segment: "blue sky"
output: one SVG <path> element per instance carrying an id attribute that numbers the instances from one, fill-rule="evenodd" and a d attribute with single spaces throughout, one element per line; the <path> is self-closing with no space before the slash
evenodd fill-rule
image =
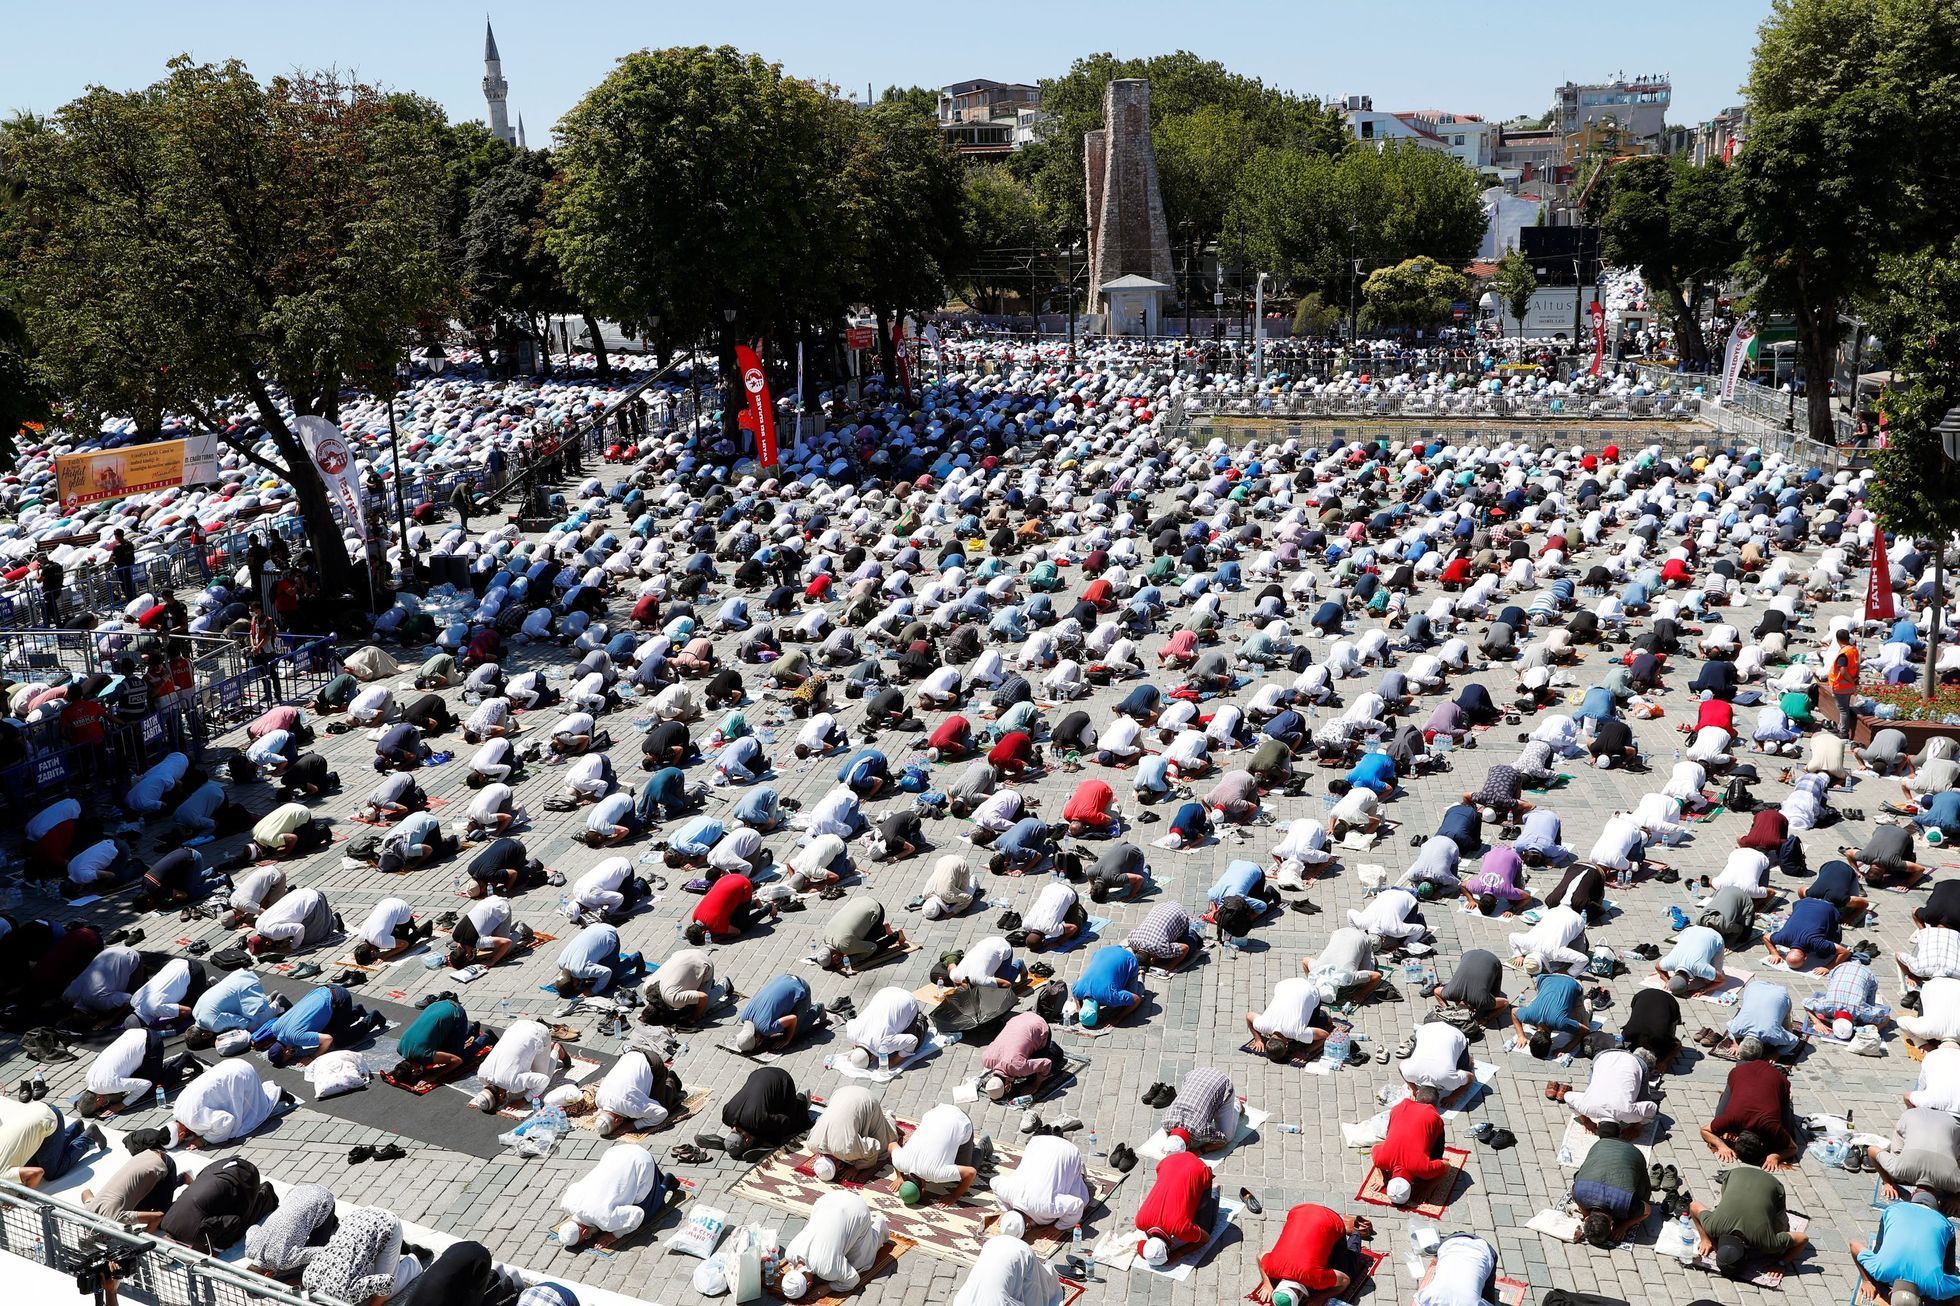
<path id="1" fill-rule="evenodd" d="M 1436 108 L 1497 118 L 1544 111 L 1558 82 L 1655 72 L 1673 77 L 1673 121 L 1692 124 L 1737 101 L 1757 28 L 1770 0 L 1646 0 L 1638 5 L 1472 3 L 1455 0 L 1354 0 L 1060 1 L 1045 5 L 785 0 L 679 4 L 664 0 L 607 5 L 527 4 L 493 9 L 513 116 L 523 114 L 532 144 L 624 53 L 649 46 L 726 43 L 758 51 L 798 75 L 826 80 L 861 94 L 866 83 L 936 85 L 971 77 L 1032 81 L 1064 71 L 1074 56 L 1105 49 L 1132 57 L 1186 48 L 1284 88 L 1317 96 L 1369 94 L 1381 109 Z M 0 0 L 0 109 L 51 111 L 95 82 L 124 89 L 153 82 L 176 52 L 212 60 L 238 56 L 262 77 L 298 66 L 339 66 L 370 80 L 430 96 L 457 118 L 481 118 L 482 8 L 436 0 L 333 0 L 323 5 L 274 0 L 95 1 L 70 4 Z"/>

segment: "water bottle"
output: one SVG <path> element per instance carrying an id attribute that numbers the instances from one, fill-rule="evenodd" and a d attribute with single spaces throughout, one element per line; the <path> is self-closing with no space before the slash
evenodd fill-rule
<path id="1" fill-rule="evenodd" d="M 509 997 L 507 996 L 501 999 L 499 1003 L 499 1009 L 500 1015 L 505 1021 L 509 1020 L 511 1012 L 511 1005 Z"/>
<path id="2" fill-rule="evenodd" d="M 164 1086 L 159 1082 L 155 1084 L 153 1094 L 155 1106 L 160 1110 L 166 1108 L 166 1094 Z"/>
<path id="3" fill-rule="evenodd" d="M 1076 1228 L 1074 1241 L 1077 1252 L 1083 1263 L 1085 1279 L 1092 1281 L 1096 1280 L 1095 1265 L 1095 1256 L 1092 1244 L 1084 1244 L 1079 1223 Z"/>
<path id="4" fill-rule="evenodd" d="M 1033 1105 L 1034 1097 L 1030 1094 L 1022 1094 L 1011 1099 L 1010 1106 L 1015 1109 L 1025 1110 Z"/>
<path id="5" fill-rule="evenodd" d="M 1298 1135 L 1303 1132 L 1302 1126 L 1291 1123 L 1280 1123 L 1276 1126 L 1281 1132 Z"/>
<path id="6" fill-rule="evenodd" d="M 452 875 L 451 888 L 452 886 L 452 893 L 460 893 L 462 877 L 460 872 Z"/>
<path id="7" fill-rule="evenodd" d="M 1103 1151 L 1100 1147 L 1096 1130 L 1092 1123 L 1089 1128 L 1088 1134 L 1090 1150 L 1093 1155 L 1104 1155 Z"/>
<path id="8" fill-rule="evenodd" d="M 561 917 L 567 917 L 570 901 L 569 894 L 565 892 L 561 892 L 558 901 L 558 912 Z"/>
<path id="9" fill-rule="evenodd" d="M 1084 1240 L 1082 1228 L 1079 1221 L 1071 1231 L 1071 1249 L 1075 1258 L 1086 1265 L 1084 1258 Z"/>

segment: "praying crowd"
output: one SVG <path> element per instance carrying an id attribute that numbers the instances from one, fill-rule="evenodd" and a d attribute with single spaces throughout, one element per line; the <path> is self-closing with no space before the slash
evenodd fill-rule
<path id="1" fill-rule="evenodd" d="M 453 560 L 470 587 L 399 595 L 318 689 L 266 709 L 199 758 L 171 750 L 108 794 L 55 795 L 21 815 L 19 868 L 49 892 L 5 915 L 0 1014 L 23 1046 L 0 1106 L 0 1174 L 343 1302 L 548 1306 L 743 1290 L 741 1255 L 667 1265 L 632 1253 L 706 1208 L 788 1234 L 760 1260 L 764 1291 L 787 1301 L 924 1290 L 969 1306 L 1056 1306 L 1163 1277 L 1177 1291 L 1284 1306 L 1375 1297 L 1460 1306 L 1556 1288 L 1607 1303 L 1681 1265 L 1748 1294 L 1818 1275 L 1911 1305 L 1960 1295 L 1949 1212 L 1960 1212 L 1960 895 L 1938 849 L 1960 833 L 1960 747 L 1871 718 L 1871 690 L 1920 675 L 1938 593 L 1928 546 L 1894 536 L 1884 562 L 1896 617 L 1865 617 L 1865 573 L 1880 545 L 1862 474 L 1631 428 L 1626 442 L 1482 443 L 1477 429 L 1211 439 L 1169 418 L 1205 382 L 1121 353 L 1014 360 L 971 341 L 912 396 L 873 384 L 763 469 L 651 402 L 546 494 L 543 530 L 472 501 L 420 514 L 408 552 Z M 549 1184 L 492 1238 L 443 1234 L 443 1206 L 400 1211 L 352 1165 L 455 1150 L 479 1115 Z M 404 456 L 481 462 L 531 428 L 511 388 L 459 377 L 421 392 Z M 281 1133 L 321 1113 L 389 1136 L 329 1160 L 363 1195 L 279 1169 Z M 199 616 L 253 600 L 243 568 L 190 598 Z M 70 686 L 12 685 L 15 715 L 66 713 Z M 1817 1193 L 1856 1188 L 1850 1219 L 1822 1239 Z M 1854 1117 L 1843 1081 L 1885 1080 L 1890 1100 Z M 95 630 L 115 653 L 145 646 L 128 615 Z M 523 1131 L 560 1124 L 570 1145 L 527 1152 Z"/>

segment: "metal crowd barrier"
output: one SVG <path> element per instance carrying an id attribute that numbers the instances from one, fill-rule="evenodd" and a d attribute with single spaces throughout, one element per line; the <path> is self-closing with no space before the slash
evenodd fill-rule
<path id="1" fill-rule="evenodd" d="M 114 787 L 158 761 L 168 751 L 183 751 L 194 761 L 201 759 L 217 737 L 277 704 L 307 702 L 342 669 L 335 639 L 329 636 L 280 635 L 280 652 L 264 664 L 253 663 L 235 641 L 204 640 L 205 645 L 225 644 L 229 651 L 211 650 L 200 665 L 219 674 L 195 673 L 195 688 L 164 697 L 140 720 L 110 723 L 99 751 L 84 757 L 64 739 L 58 721 L 40 721 L 21 729 L 19 742 L 25 757 L 0 771 L 0 805 L 28 811 L 54 791 L 68 791 L 76 781 L 92 778 Z M 0 651 L 19 649 L 22 657 L 47 658 L 51 649 L 68 660 L 59 668 L 82 675 L 96 669 L 97 650 L 61 642 L 89 639 L 80 632 L 44 631 L 9 634 L 0 640 Z"/>
<path id="2" fill-rule="evenodd" d="M 158 1306 L 344 1306 L 338 1299 L 289 1287 L 175 1242 L 139 1232 L 9 1181 L 0 1181 L 0 1250 L 71 1278 L 96 1290 L 96 1301 L 103 1301 L 100 1285 L 113 1274 L 118 1296 Z M 32 1302 L 33 1294 L 16 1286 L 17 1301 Z"/>

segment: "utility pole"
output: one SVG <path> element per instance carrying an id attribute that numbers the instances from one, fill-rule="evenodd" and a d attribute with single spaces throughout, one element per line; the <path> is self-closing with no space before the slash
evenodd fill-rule
<path id="1" fill-rule="evenodd" d="M 1255 384 L 1262 384 L 1264 373 L 1265 337 L 1263 315 L 1264 289 L 1269 274 L 1261 270 L 1256 276 L 1254 320 L 1253 324 L 1255 335 L 1253 346 L 1254 354 L 1254 374 Z"/>

